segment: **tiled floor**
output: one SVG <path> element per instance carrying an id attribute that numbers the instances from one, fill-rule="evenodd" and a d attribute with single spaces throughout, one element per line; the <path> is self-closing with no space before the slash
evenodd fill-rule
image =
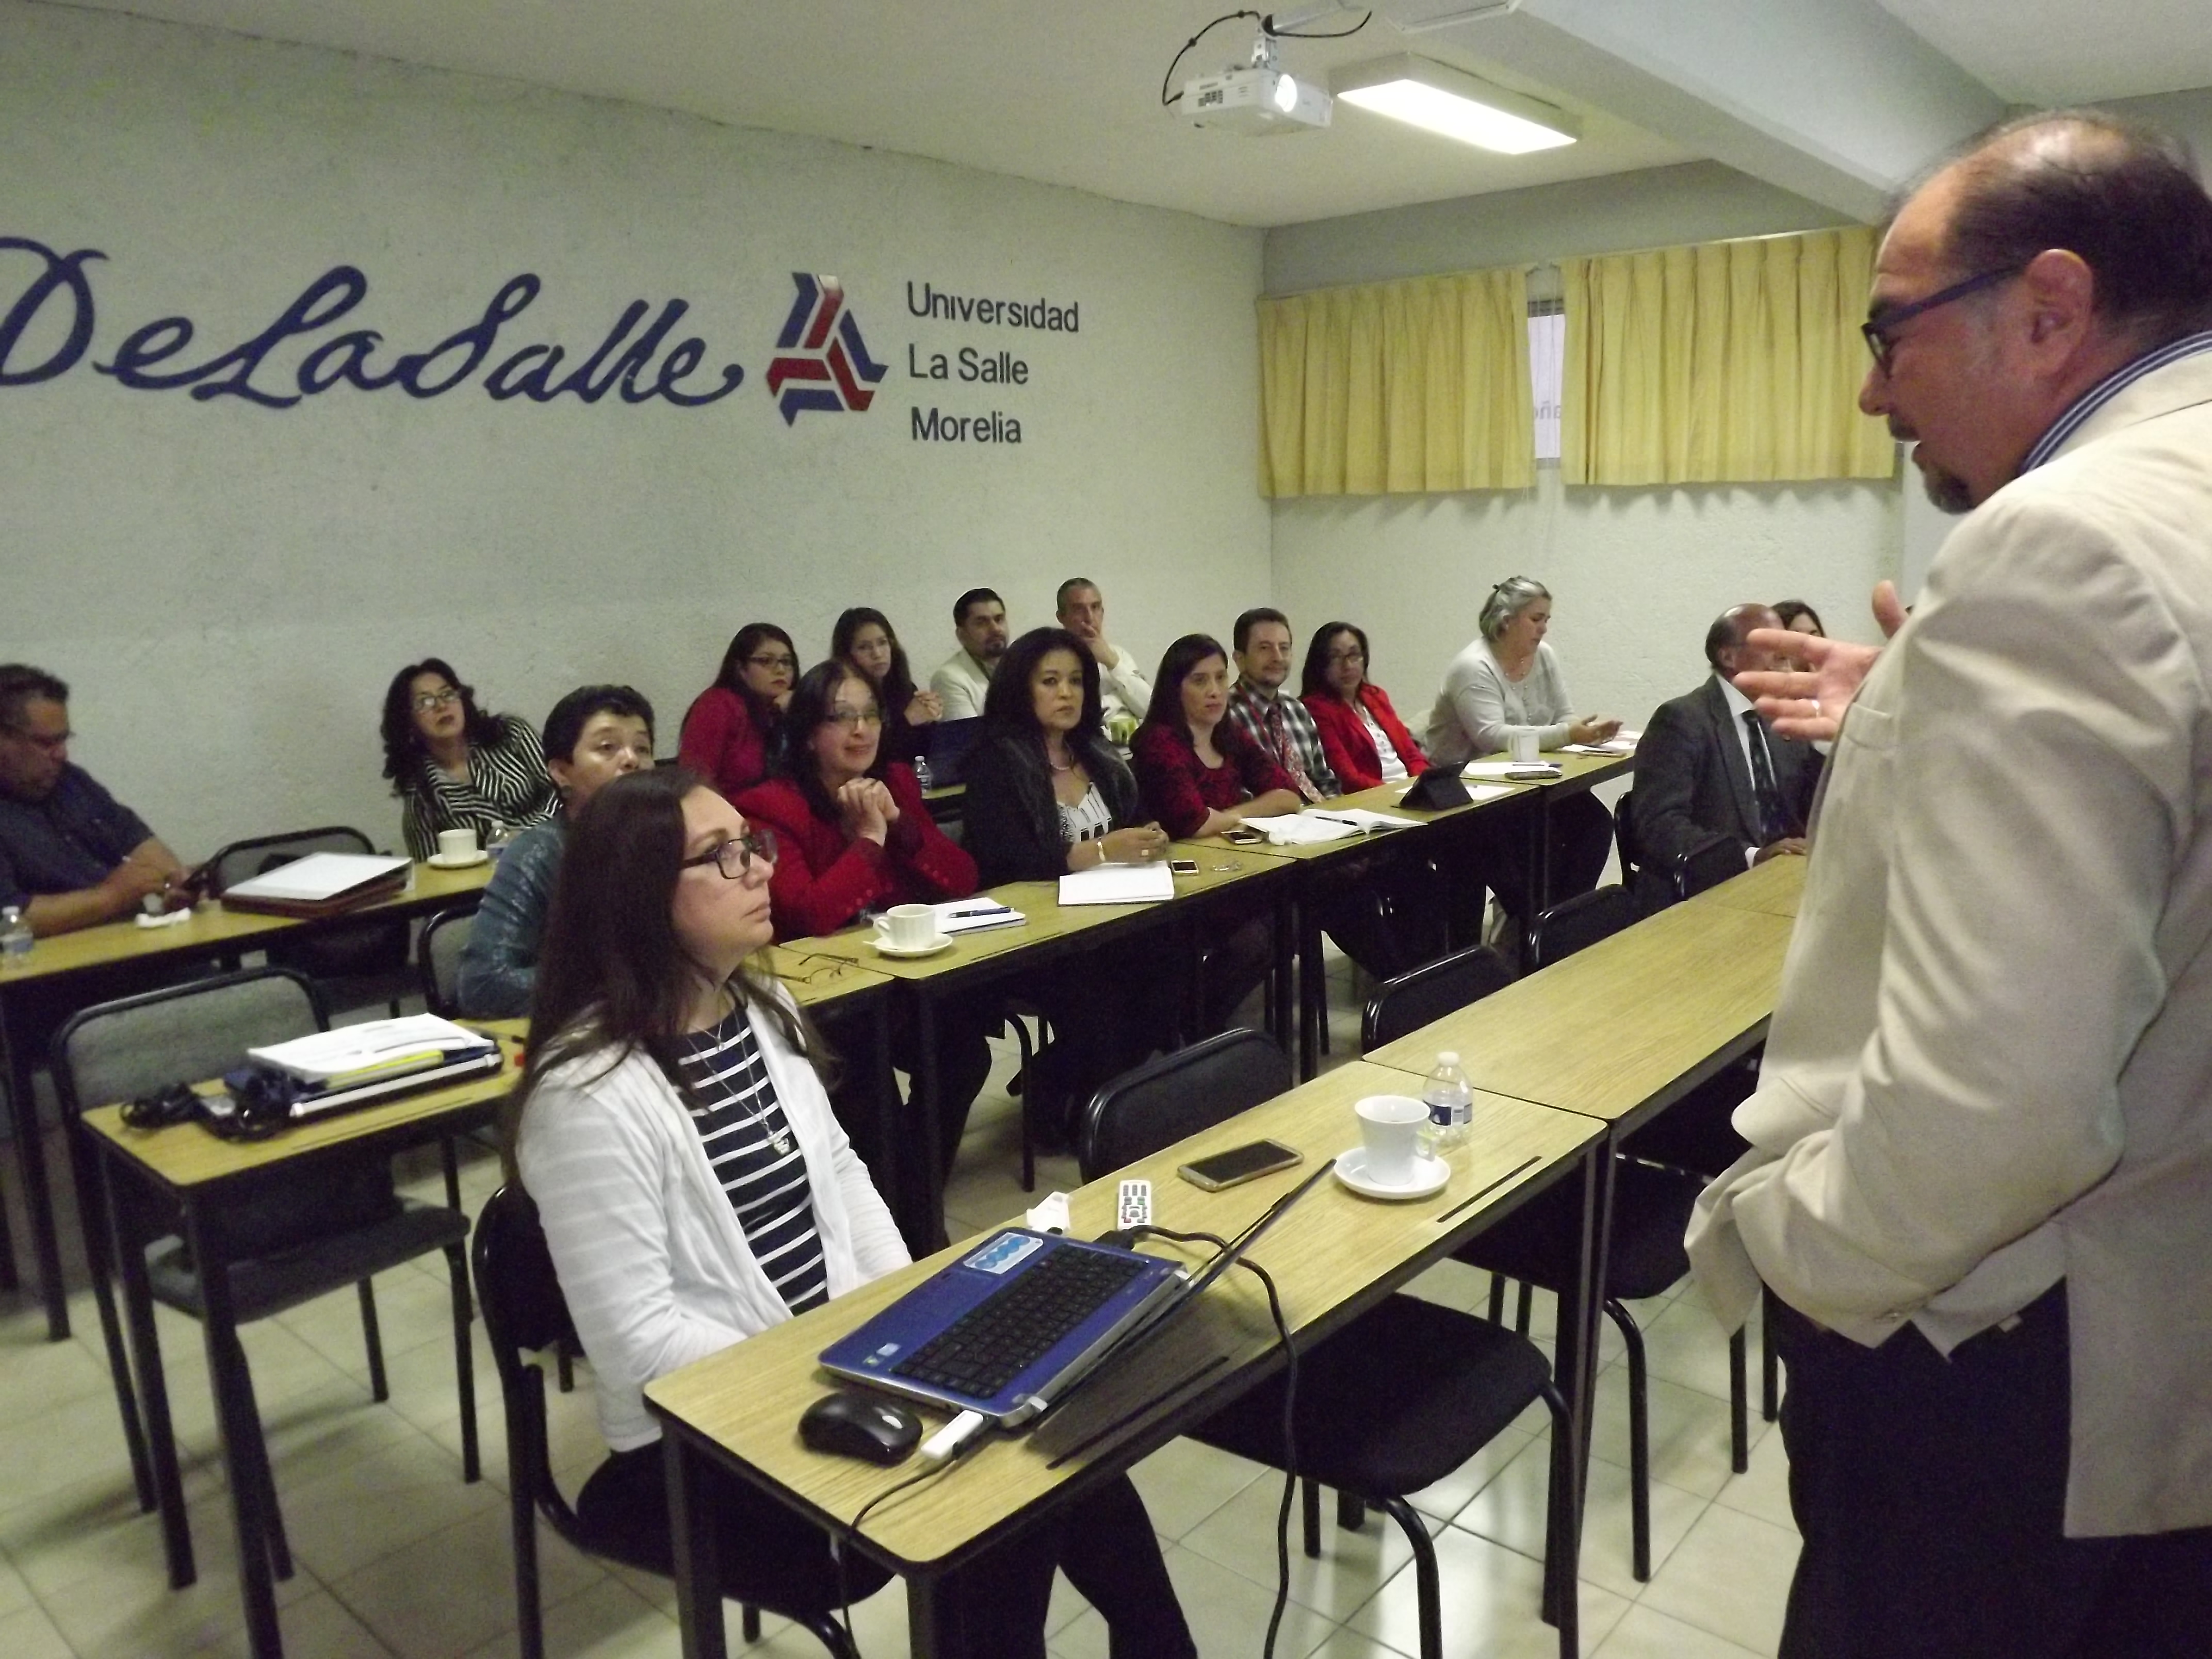
<path id="1" fill-rule="evenodd" d="M 479 1334 L 477 1371 L 486 1480 L 463 1486 L 447 1283 L 438 1259 L 377 1282 L 392 1399 L 370 1403 L 355 1298 L 336 1295 L 245 1334 L 298 1571 L 278 1591 L 288 1652 L 306 1656 L 507 1655 L 516 1649 L 497 1385 Z M 245 1652 L 229 1521 L 198 1328 L 161 1316 L 201 1577 L 187 1592 L 168 1591 L 155 1522 L 137 1511 L 88 1291 L 73 1295 L 74 1340 L 51 1346 L 28 1297 L 0 1298 L 0 1656 L 24 1659 Z M 1625 1385 L 1616 1341 L 1604 1353 L 1582 1579 L 1583 1651 L 1597 1659 L 1730 1659 L 1775 1651 L 1796 1547 L 1779 1437 L 1754 1414 L 1750 1473 L 1729 1472 L 1725 1344 L 1693 1295 L 1674 1293 L 1639 1307 L 1652 1364 L 1654 1576 L 1642 1586 L 1630 1574 Z M 1441 1558 L 1447 1650 L 1490 1659 L 1556 1654 L 1556 1637 L 1536 1619 L 1546 1442 L 1540 1409 L 1418 1500 Z M 1278 1477 L 1187 1441 L 1171 1443 L 1134 1471 L 1204 1655 L 1257 1659 L 1274 1589 Z M 1416 1651 L 1414 1589 L 1397 1529 L 1373 1515 L 1361 1533 L 1331 1530 L 1320 1563 L 1291 1550 L 1291 1605 L 1275 1650 L 1287 1658 L 1387 1659 Z M 578 1556 L 541 1529 L 549 1651 L 556 1656 L 673 1656 L 678 1649 L 669 1584 Z M 995 1091 L 980 1101 L 947 1204 L 957 1231 L 988 1226 L 1019 1210 L 1013 1105 Z M 552 1395 L 556 1464 L 573 1481 L 602 1455 L 585 1383 L 572 1395 Z M 903 1607 L 896 1583 L 855 1610 L 856 1635 L 869 1659 L 905 1653 Z M 1103 1623 L 1061 1585 L 1050 1641 L 1060 1659 L 1104 1655 Z M 1421 1279 L 1418 1291 L 1464 1308 L 1485 1294 L 1480 1276 L 1449 1263 Z M 1340 1060 L 1357 1047 L 1352 986 L 1340 968 L 1333 987 L 1334 1051 Z M 818 1643 L 774 1621 L 756 1654 L 816 1658 Z M 466 1167 L 464 1188 L 474 1206 L 496 1184 L 496 1162 L 485 1154 Z M 1042 1183 L 1073 1185 L 1072 1162 L 1050 1160 Z M 424 1196 L 438 1196 L 434 1168 L 409 1172 Z M 18 1192 L 11 1156 L 0 1180 Z"/>

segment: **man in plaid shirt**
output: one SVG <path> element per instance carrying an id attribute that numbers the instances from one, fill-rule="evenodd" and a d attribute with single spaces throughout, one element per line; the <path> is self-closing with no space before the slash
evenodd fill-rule
<path id="1" fill-rule="evenodd" d="M 1340 783 L 1327 761 L 1313 717 L 1300 701 L 1283 690 L 1291 667 L 1292 635 L 1286 617 L 1278 610 L 1262 606 L 1243 611 L 1235 622 L 1231 642 L 1240 676 L 1227 704 L 1226 719 L 1287 771 L 1307 802 L 1317 802 L 1340 793 Z"/>

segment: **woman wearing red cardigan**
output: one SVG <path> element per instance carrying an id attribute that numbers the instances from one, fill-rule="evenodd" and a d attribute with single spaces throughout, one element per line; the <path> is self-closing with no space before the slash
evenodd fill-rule
<path id="1" fill-rule="evenodd" d="M 684 718 L 679 736 L 679 761 L 733 804 L 739 793 L 760 782 L 768 773 L 778 726 L 798 673 L 798 658 L 789 635 L 774 623 L 751 623 L 739 629 L 726 649 L 714 684 L 696 699 Z"/>
<path id="2" fill-rule="evenodd" d="M 782 724 L 775 776 L 740 795 L 734 804 L 749 821 L 772 832 L 776 842 L 769 885 L 775 938 L 780 942 L 830 933 L 872 912 L 904 902 L 935 902 L 968 896 L 976 890 L 975 864 L 933 822 L 908 766 L 886 762 L 882 753 L 883 714 L 870 680 L 849 663 L 836 658 L 810 669 L 793 690 Z M 998 1024 L 994 1010 L 954 999 L 942 1005 L 937 1021 L 940 1088 L 939 1174 L 950 1172 L 970 1106 L 986 1080 L 991 1061 L 986 1034 Z M 877 1115 L 866 1098 L 863 1068 L 854 1067 L 833 1098 L 848 1133 L 872 1167 L 881 1168 Z M 922 1191 L 919 1127 L 910 1118 L 896 1163 L 908 1199 Z M 896 1019 L 890 1032 L 893 1064 L 912 1075 L 920 1059 L 916 1030 Z"/>
<path id="3" fill-rule="evenodd" d="M 1314 717 L 1327 761 L 1348 793 L 1419 775 L 1429 764 L 1417 741 L 1397 716 L 1386 694 L 1365 678 L 1370 649 L 1364 631 L 1348 622 L 1330 622 L 1313 635 L 1302 671 L 1301 701 Z"/>

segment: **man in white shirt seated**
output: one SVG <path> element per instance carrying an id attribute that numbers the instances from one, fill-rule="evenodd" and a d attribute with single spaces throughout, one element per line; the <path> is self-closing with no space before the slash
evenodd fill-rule
<path id="1" fill-rule="evenodd" d="M 1779 618 L 1767 605 L 1743 603 L 1724 612 L 1708 629 L 1705 653 L 1713 672 L 1698 690 L 1662 704 L 1652 717 L 1637 749 L 1633 811 L 1644 864 L 1638 879 L 1641 901 L 1655 909 L 1669 900 L 1668 863 L 1711 833 L 1726 835 L 1736 842 L 1747 866 L 1778 855 L 1802 854 L 1822 759 L 1811 744 L 1777 734 L 1732 681 L 1739 672 L 1763 672 L 1777 665 L 1771 653 L 1745 643 L 1751 629 L 1779 628 Z"/>
<path id="2" fill-rule="evenodd" d="M 1104 637 L 1105 604 L 1097 583 L 1079 575 L 1064 581 L 1057 590 L 1055 615 L 1060 625 L 1081 642 L 1098 665 L 1103 720 L 1110 735 L 1118 722 L 1130 726 L 1146 717 L 1152 691 L 1131 653 L 1116 647 Z"/>
<path id="3" fill-rule="evenodd" d="M 961 594 L 953 610 L 959 649 L 933 673 L 930 687 L 943 702 L 942 720 L 951 720 L 981 717 L 992 673 L 1009 641 L 1004 601 L 992 589 L 978 587 Z"/>

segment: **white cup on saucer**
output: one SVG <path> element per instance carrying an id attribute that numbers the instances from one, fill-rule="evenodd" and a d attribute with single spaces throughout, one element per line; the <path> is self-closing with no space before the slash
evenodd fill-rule
<path id="1" fill-rule="evenodd" d="M 921 903 L 905 903 L 891 907 L 874 919 L 878 943 L 901 951 L 920 951 L 937 942 L 938 932 L 933 907 Z"/>
<path id="2" fill-rule="evenodd" d="M 1539 762 L 1540 751 L 1538 731 L 1533 729 L 1516 730 L 1509 738 L 1509 758 L 1514 764 L 1530 764 Z"/>
<path id="3" fill-rule="evenodd" d="M 1408 1096 L 1380 1095 L 1364 1097 L 1356 1102 L 1355 1111 L 1360 1121 L 1365 1176 L 1382 1187 L 1409 1185 L 1414 1178 L 1419 1130 L 1429 1120 L 1429 1109 L 1423 1101 Z"/>
<path id="4" fill-rule="evenodd" d="M 449 862 L 457 863 L 475 858 L 478 851 L 477 834 L 473 828 L 464 827 L 440 831 L 437 836 L 439 857 Z"/>

